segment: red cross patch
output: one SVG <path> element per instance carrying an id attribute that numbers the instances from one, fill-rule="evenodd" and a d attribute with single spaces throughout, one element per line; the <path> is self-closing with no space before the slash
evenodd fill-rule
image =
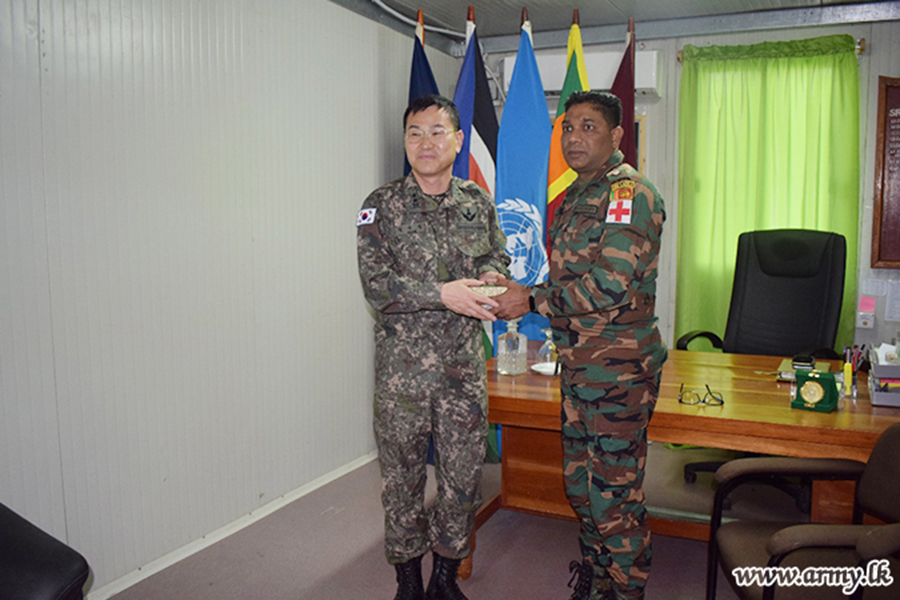
<path id="1" fill-rule="evenodd" d="M 606 217 L 606 223 L 627 224 L 631 224 L 632 206 L 632 200 L 612 200 L 609 205 Z"/>

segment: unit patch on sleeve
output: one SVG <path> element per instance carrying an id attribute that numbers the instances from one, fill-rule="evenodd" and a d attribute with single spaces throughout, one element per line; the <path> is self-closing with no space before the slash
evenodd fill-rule
<path id="1" fill-rule="evenodd" d="M 631 224 L 632 204 L 636 182 L 629 180 L 623 180 L 611 183 L 612 197 L 610 200 L 606 218 L 606 223 L 625 224 Z"/>
<path id="2" fill-rule="evenodd" d="M 374 223 L 375 219 L 376 212 L 377 208 L 366 208 L 368 209 L 363 209 L 358 212 L 357 221 L 356 223 L 357 227 Z"/>

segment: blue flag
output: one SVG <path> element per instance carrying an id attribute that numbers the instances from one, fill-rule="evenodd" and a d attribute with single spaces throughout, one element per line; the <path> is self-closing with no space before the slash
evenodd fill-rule
<path id="1" fill-rule="evenodd" d="M 424 44 L 419 36 L 419 27 L 417 27 L 417 34 L 414 38 L 414 47 L 409 88 L 409 95 L 408 99 L 410 103 L 418 97 L 433 94 L 439 94 L 438 88 L 424 49 Z M 404 152 L 404 175 L 408 175 L 411 169 Z"/>
<path id="2" fill-rule="evenodd" d="M 467 49 L 458 80 L 453 101 L 459 111 L 461 128 L 465 135 L 462 149 L 455 159 L 453 170 L 455 176 L 475 182 L 493 196 L 496 184 L 496 163 L 498 124 L 473 19 L 467 22 Z"/>
<path id="3" fill-rule="evenodd" d="M 552 125 L 530 37 L 530 21 L 523 24 L 518 52 L 501 120 L 498 137 L 497 180 L 495 196 L 500 224 L 507 237 L 507 252 L 512 259 L 510 271 L 514 279 L 523 285 L 532 286 L 546 281 L 549 271 L 544 237 L 547 202 L 547 178 Z M 549 327 L 549 319 L 530 312 L 520 323 L 518 329 L 530 339 L 546 340 L 540 329 Z M 495 335 L 505 330 L 505 325 L 495 325 Z"/>

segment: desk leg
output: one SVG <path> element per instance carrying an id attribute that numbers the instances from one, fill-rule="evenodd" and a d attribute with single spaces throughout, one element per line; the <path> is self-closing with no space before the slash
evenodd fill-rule
<path id="1" fill-rule="evenodd" d="M 811 523 L 848 524 L 852 522 L 852 518 L 855 490 L 855 484 L 850 481 L 813 481 L 811 505 Z"/>
<path id="2" fill-rule="evenodd" d="M 477 529 L 487 521 L 501 507 L 501 498 L 499 493 L 481 506 L 476 516 L 476 521 L 470 539 L 470 552 L 468 556 L 462 560 L 458 573 L 460 579 L 464 580 L 469 578 L 471 574 L 473 566 L 473 558 L 476 546 L 476 535 Z"/>

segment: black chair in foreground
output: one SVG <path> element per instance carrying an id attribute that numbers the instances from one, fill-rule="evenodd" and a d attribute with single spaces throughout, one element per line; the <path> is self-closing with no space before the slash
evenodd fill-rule
<path id="1" fill-rule="evenodd" d="M 846 241 L 842 235 L 830 232 L 796 229 L 780 229 L 745 232 L 739 236 L 733 287 L 724 340 L 708 331 L 692 331 L 680 337 L 676 344 L 678 349 L 687 350 L 690 341 L 704 337 L 723 352 L 791 357 L 800 354 L 809 354 L 819 358 L 840 359 L 834 348 L 841 310 L 845 279 Z M 714 472 L 724 461 L 692 462 L 684 466 L 684 478 L 687 483 L 694 483 L 698 472 Z M 786 482 L 780 488 L 794 497 L 799 509 L 808 511 L 808 500 L 805 488 Z"/>
<path id="2" fill-rule="evenodd" d="M 884 430 L 866 463 L 849 460 L 781 458 L 743 458 L 728 462 L 716 472 L 717 490 L 710 527 L 707 573 L 707 600 L 715 600 L 718 568 L 719 563 L 737 595 L 743 600 L 786 600 L 846 598 L 867 599 L 900 599 L 900 483 L 900 422 Z M 848 480 L 857 482 L 852 525 L 805 524 L 792 525 L 784 522 L 734 521 L 722 523 L 724 499 L 736 488 L 746 483 L 766 483 L 771 477 L 800 475 L 817 480 Z M 793 583 L 789 585 L 739 585 L 734 568 L 795 567 L 798 573 L 807 573 L 807 577 L 824 574 L 824 569 L 835 567 L 842 569 L 861 567 L 866 570 L 871 560 L 887 560 L 886 568 L 879 572 L 893 574 L 894 583 L 886 587 L 873 585 L 859 586 L 848 596 L 839 585 L 812 586 Z M 860 525 L 864 512 L 888 524 L 882 525 Z"/>
<path id="3" fill-rule="evenodd" d="M 0 504 L 0 600 L 83 600 L 83 587 L 89 575 L 89 566 L 84 557 L 76 551 L 40 529 L 4 505 Z"/>

